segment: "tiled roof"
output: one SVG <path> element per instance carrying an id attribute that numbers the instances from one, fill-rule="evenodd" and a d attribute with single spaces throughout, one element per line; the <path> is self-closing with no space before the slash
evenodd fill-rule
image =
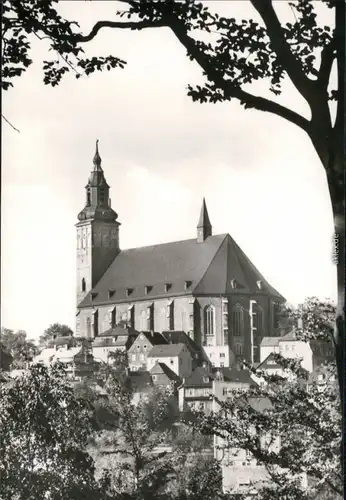
<path id="1" fill-rule="evenodd" d="M 269 398 L 262 397 L 258 398 L 253 397 L 247 398 L 246 395 L 242 396 L 237 400 L 237 404 L 241 406 L 249 405 L 255 410 L 259 412 L 261 412 L 272 408 L 272 404 Z"/>
<path id="2" fill-rule="evenodd" d="M 239 370 L 232 368 L 224 367 L 220 367 L 222 368 L 213 368 L 213 373 L 215 377 L 218 371 L 222 374 L 223 378 L 224 381 L 229 382 L 236 382 L 248 384 L 252 385 L 256 385 L 255 384 L 251 377 L 250 373 L 246 370 Z"/>
<path id="3" fill-rule="evenodd" d="M 185 379 L 184 383 L 184 387 L 212 387 L 212 382 L 214 378 L 214 376 L 210 373 L 208 369 L 203 367 L 197 367 L 191 374 L 190 376 Z"/>
<path id="4" fill-rule="evenodd" d="M 281 337 L 263 337 L 262 341 L 261 341 L 260 345 L 264 347 L 278 346 L 281 339 Z"/>
<path id="5" fill-rule="evenodd" d="M 181 380 L 179 376 L 174 372 L 164 363 L 162 363 L 156 362 L 154 366 L 150 371 L 151 376 L 152 375 L 157 374 L 165 374 L 170 380 L 175 381 L 179 381 Z"/>
<path id="6" fill-rule="evenodd" d="M 33 358 L 32 362 L 33 364 L 38 363 L 44 363 L 49 364 L 52 360 L 56 353 L 56 349 L 54 348 L 46 348 L 42 350 L 40 354 Z"/>
<path id="7" fill-rule="evenodd" d="M 182 295 L 256 293 L 274 296 L 283 300 L 282 296 L 268 283 L 246 256 L 229 234 L 209 236 L 204 242 L 200 243 L 193 239 L 126 250 L 121 251 L 97 284 L 78 306 L 80 308 L 140 300 L 149 300 L 161 297 L 170 297 Z M 234 290 L 231 284 L 232 279 L 238 284 Z M 258 281 L 263 283 L 260 291 L 257 285 Z M 114 294 L 109 298 L 108 290 L 113 290 Z M 171 285 L 166 291 L 165 284 Z M 151 287 L 148 294 L 147 286 Z M 186 288 L 186 282 L 191 283 Z M 91 301 L 91 292 L 94 297 Z M 129 296 L 127 290 L 131 290 Z"/>
<path id="8" fill-rule="evenodd" d="M 180 343 L 185 344 L 190 352 L 193 356 L 197 354 L 201 358 L 207 360 L 208 359 L 204 352 L 202 348 L 195 343 L 184 331 L 165 331 L 161 334 L 167 342 L 171 344 L 176 344 Z"/>
<path id="9" fill-rule="evenodd" d="M 131 334 L 136 335 L 138 334 L 138 332 L 122 326 L 121 325 L 117 325 L 103 332 L 99 333 L 98 337 L 108 337 L 127 336 Z"/>
<path id="10" fill-rule="evenodd" d="M 274 353 L 270 353 L 262 362 L 258 364 L 257 369 L 262 370 L 266 369 L 267 368 L 274 369 L 278 369 L 283 367 L 279 364 L 277 362 L 274 356 Z M 275 361 L 275 363 L 269 363 L 269 361 Z"/>
<path id="11" fill-rule="evenodd" d="M 161 333 L 157 332 L 142 331 L 140 334 L 143 334 L 146 338 L 153 346 L 156 345 L 162 345 L 167 344 L 167 342 L 165 338 L 163 337 Z"/>
<path id="12" fill-rule="evenodd" d="M 185 344 L 167 344 L 165 345 L 157 345 L 152 348 L 148 353 L 148 357 L 173 357 L 178 356 L 185 346 Z"/>

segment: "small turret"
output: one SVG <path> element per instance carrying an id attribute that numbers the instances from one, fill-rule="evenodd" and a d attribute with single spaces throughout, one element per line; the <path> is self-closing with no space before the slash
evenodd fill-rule
<path id="1" fill-rule="evenodd" d="M 205 198 L 203 198 L 199 221 L 197 227 L 197 242 L 200 243 L 204 242 L 208 237 L 212 235 L 212 227 L 210 222 L 208 213 L 206 205 Z"/>

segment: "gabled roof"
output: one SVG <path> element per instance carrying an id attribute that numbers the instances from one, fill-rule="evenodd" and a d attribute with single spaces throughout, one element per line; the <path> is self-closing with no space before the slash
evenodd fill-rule
<path id="1" fill-rule="evenodd" d="M 220 372 L 225 382 L 235 382 L 247 384 L 252 385 L 256 385 L 251 377 L 251 374 L 246 370 L 239 370 L 234 368 L 223 367 L 219 368 L 213 368 L 213 373 L 215 377 L 219 371 Z"/>
<path id="2" fill-rule="evenodd" d="M 121 336 L 138 335 L 139 332 L 136 331 L 129 328 L 124 327 L 120 325 L 117 325 L 103 332 L 99 333 L 98 337 L 114 337 Z"/>
<path id="3" fill-rule="evenodd" d="M 141 331 L 138 336 L 134 343 L 136 342 L 136 341 L 139 337 L 139 335 L 144 335 L 144 336 L 148 341 L 150 343 L 154 346 L 157 345 L 163 345 L 167 344 L 167 340 L 163 337 L 161 333 L 157 332 Z"/>
<path id="4" fill-rule="evenodd" d="M 282 369 L 282 366 L 279 364 L 278 363 L 275 358 L 274 353 L 270 353 L 257 367 L 257 369 L 261 370 L 265 370 L 266 368 L 271 369 Z M 274 361 L 274 363 L 270 363 L 270 361 Z"/>
<path id="5" fill-rule="evenodd" d="M 185 344 L 168 344 L 164 345 L 157 345 L 152 348 L 148 354 L 148 357 L 173 357 L 178 356 L 185 347 L 186 347 Z"/>
<path id="6" fill-rule="evenodd" d="M 96 285 L 79 304 L 79 308 L 89 307 L 104 304 L 115 304 L 123 302 L 129 302 L 184 295 L 196 295 L 215 294 L 219 295 L 248 293 L 273 296 L 284 301 L 282 296 L 266 281 L 229 234 L 208 236 L 205 241 L 198 243 L 197 239 L 193 239 L 126 250 L 121 251 Z M 237 285 L 235 289 L 230 285 L 233 279 Z M 108 290 L 113 290 L 114 294 L 109 298 Z M 261 291 L 257 285 L 258 281 L 262 282 Z M 147 286 L 151 287 L 149 294 Z M 171 285 L 166 289 L 165 284 Z"/>
<path id="7" fill-rule="evenodd" d="M 260 344 L 261 346 L 266 347 L 278 346 L 281 339 L 281 337 L 263 337 L 263 338 Z"/>
<path id="8" fill-rule="evenodd" d="M 184 387 L 188 388 L 189 387 L 205 387 L 207 388 L 212 387 L 212 382 L 214 377 L 207 368 L 201 367 L 197 367 L 184 381 Z"/>
<path id="9" fill-rule="evenodd" d="M 171 381 L 181 381 L 180 377 L 174 372 L 164 363 L 156 362 L 152 369 L 151 368 L 150 373 L 151 375 L 162 374 L 166 375 Z"/>
<path id="10" fill-rule="evenodd" d="M 185 344 L 188 349 L 193 356 L 197 355 L 203 359 L 208 359 L 205 354 L 202 347 L 198 346 L 184 331 L 163 331 L 161 335 L 168 343 L 173 344 Z"/>

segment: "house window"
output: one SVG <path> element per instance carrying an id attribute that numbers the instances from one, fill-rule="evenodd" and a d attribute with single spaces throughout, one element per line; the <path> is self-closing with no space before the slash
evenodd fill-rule
<path id="1" fill-rule="evenodd" d="M 132 354 L 132 361 L 136 361 L 136 354 Z"/>
<path id="2" fill-rule="evenodd" d="M 82 278 L 81 285 L 82 292 L 85 292 L 86 290 L 86 283 L 85 278 Z"/>
<path id="3" fill-rule="evenodd" d="M 243 353 L 243 348 L 242 344 L 237 343 L 236 345 L 235 343 L 235 350 L 237 355 L 242 355 Z"/>
<path id="4" fill-rule="evenodd" d="M 89 316 L 87 319 L 86 317 L 86 334 L 87 338 L 91 338 L 91 320 Z"/>
<path id="5" fill-rule="evenodd" d="M 174 302 L 172 301 L 170 301 L 167 306 L 167 310 L 168 328 L 170 330 L 174 330 Z"/>
<path id="6" fill-rule="evenodd" d="M 243 334 L 244 318 L 243 309 L 238 305 L 237 305 L 232 312 L 232 332 L 234 336 L 242 336 Z"/>
<path id="7" fill-rule="evenodd" d="M 224 367 L 224 362 L 220 362 L 220 367 Z"/>
<path id="8" fill-rule="evenodd" d="M 228 392 L 227 388 L 224 387 L 222 391 L 222 392 L 225 397 L 228 393 Z"/>
<path id="9" fill-rule="evenodd" d="M 170 359 L 170 364 L 173 365 L 174 364 L 174 360 L 172 359 Z"/>
<path id="10" fill-rule="evenodd" d="M 204 330 L 205 336 L 210 337 L 214 336 L 215 326 L 215 320 L 214 307 L 210 305 L 205 308 L 204 313 Z"/>
<path id="11" fill-rule="evenodd" d="M 158 380 L 157 379 L 157 375 L 152 375 L 153 382 L 154 381 Z"/>

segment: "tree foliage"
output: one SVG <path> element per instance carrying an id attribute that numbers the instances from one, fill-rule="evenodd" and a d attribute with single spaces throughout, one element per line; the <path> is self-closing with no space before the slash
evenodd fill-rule
<path id="1" fill-rule="evenodd" d="M 20 330 L 15 333 L 13 330 L 2 327 L 1 330 L 0 339 L 1 343 L 4 347 L 13 357 L 13 361 L 12 368 L 23 368 L 26 362 L 30 361 L 38 354 L 38 349 L 34 342 L 28 339 L 27 338 L 27 334 L 24 330 Z"/>
<path id="2" fill-rule="evenodd" d="M 48 341 L 52 340 L 57 337 L 65 337 L 72 336 L 73 332 L 71 328 L 67 325 L 58 323 L 54 323 L 49 326 L 40 337 L 40 343 L 43 344 L 47 343 Z"/>
<path id="3" fill-rule="evenodd" d="M 328 497 L 341 498 L 343 490 L 340 462 L 340 446 L 342 422 L 339 397 L 336 385 L 336 370 L 333 362 L 319 368 L 323 380 L 318 380 L 317 373 L 313 376 L 301 367 L 301 360 L 285 358 L 275 353 L 276 362 L 284 369 L 283 375 L 271 375 L 250 366 L 255 375 L 265 383 L 252 388 L 244 395 L 236 392 L 224 401 L 219 401 L 220 412 L 209 417 L 199 415 L 197 426 L 202 432 L 215 435 L 222 439 L 221 444 L 230 454 L 229 460 L 233 461 L 237 450 L 245 450 L 266 473 L 267 479 L 264 485 L 250 484 L 249 489 L 258 488 L 254 499 L 309 500 Z M 304 318 L 304 329 L 296 331 L 298 338 L 307 342 L 326 340 L 326 334 L 332 336 L 332 318 L 335 313 L 335 306 L 310 298 L 293 314 Z M 248 488 L 243 495 L 234 498 L 245 498 L 250 493 Z M 308 480 L 308 487 L 300 480 L 306 476 Z"/>
<path id="4" fill-rule="evenodd" d="M 24 374 L 15 378 L 13 382 L 0 384 L 0 475 L 1 479 L 0 496 L 1 500 L 35 500 L 39 498 L 45 498 L 50 500 L 100 498 L 101 489 L 94 479 L 94 466 L 92 458 L 85 450 L 88 437 L 92 431 L 90 418 L 86 408 L 82 401 L 75 398 L 72 387 L 67 383 L 65 373 L 61 366 L 54 364 L 50 369 L 41 365 L 34 365 Z"/>

